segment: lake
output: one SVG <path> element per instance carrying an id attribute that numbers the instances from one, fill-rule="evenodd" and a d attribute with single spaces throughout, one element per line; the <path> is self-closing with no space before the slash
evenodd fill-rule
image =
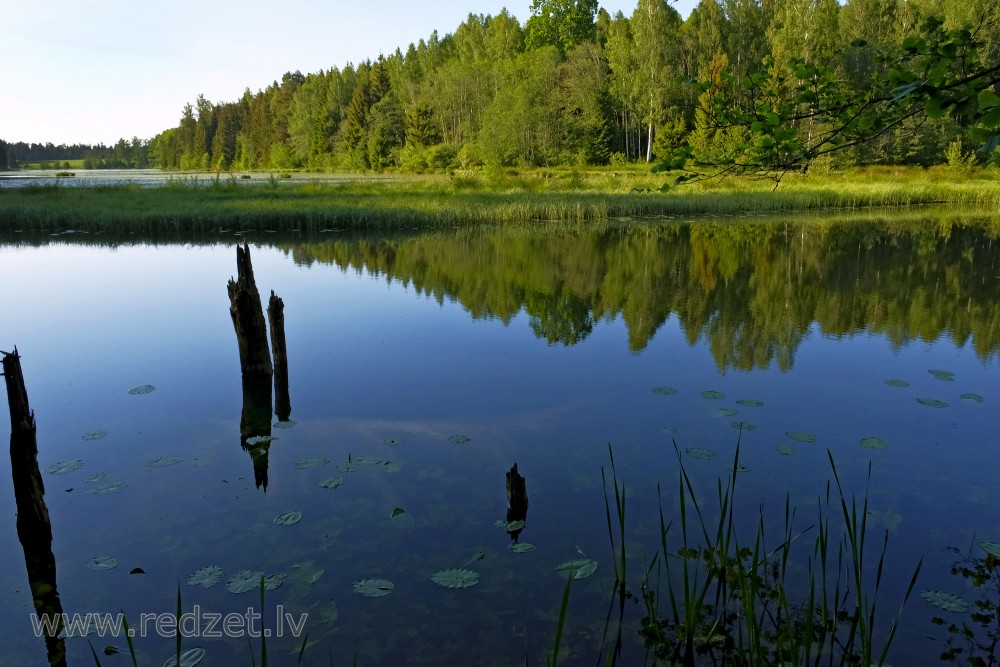
<path id="1" fill-rule="evenodd" d="M 812 552 L 818 499 L 826 497 L 833 459 L 846 494 L 868 495 L 872 578 L 884 533 L 889 543 L 879 600 L 885 631 L 921 556 L 925 560 L 916 591 L 944 591 L 972 600 L 965 581 L 948 573 L 955 553 L 1000 537 L 996 406 L 1000 400 L 1000 219 L 975 211 L 919 210 L 757 218 L 671 219 L 362 233 L 339 230 L 223 231 L 199 238 L 116 236 L 60 231 L 0 234 L 0 349 L 18 347 L 37 432 L 62 607 L 69 613 L 119 613 L 134 627 L 142 615 L 174 613 L 179 589 L 184 610 L 223 615 L 261 611 L 260 591 L 232 592 L 238 572 L 274 575 L 264 596 L 263 625 L 275 633 L 266 646 L 273 664 L 293 664 L 302 644 L 285 623 L 304 617 L 309 638 L 303 664 L 542 664 L 551 652 L 566 580 L 555 569 L 567 561 L 594 560 L 596 572 L 573 582 L 562 650 L 565 664 L 593 664 L 612 647 L 618 616 L 605 492 L 615 512 L 611 472 L 625 485 L 629 589 L 640 598 L 641 574 L 659 549 L 659 505 L 667 519 L 677 519 L 680 460 L 712 526 L 718 479 L 728 480 L 739 447 L 736 523 L 750 547 L 760 515 L 768 529 L 767 548 L 777 548 L 784 528 L 786 497 L 794 507 L 800 571 Z M 236 246 L 248 243 L 260 294 L 284 299 L 291 420 L 270 419 L 271 443 L 247 444 L 238 349 L 225 285 L 236 272 Z M 31 632 L 32 597 L 17 533 L 10 475 L 0 485 L 2 664 L 46 664 L 44 643 Z M 942 646 L 930 617 L 943 613 L 914 593 L 905 608 L 891 658 L 898 664 L 932 663 Z M 205 648 L 205 664 L 249 663 L 260 639 L 189 637 L 183 649 Z M 638 630 L 646 609 L 633 598 L 624 608 L 621 665 L 648 659 Z M 530 501 L 523 527 L 509 525 L 505 475 L 516 462 Z M 176 642 L 149 629 L 134 641 L 141 665 L 160 665 L 174 654 Z M 92 634 L 67 639 L 68 664 L 93 664 L 88 639 L 98 653 L 110 644 L 127 653 L 125 640 Z M 458 569 L 478 573 L 476 585 L 450 589 L 431 581 L 436 572 Z M 452 585 L 468 584 L 472 575 L 452 573 Z M 839 540 L 839 504 L 830 519 Z"/>

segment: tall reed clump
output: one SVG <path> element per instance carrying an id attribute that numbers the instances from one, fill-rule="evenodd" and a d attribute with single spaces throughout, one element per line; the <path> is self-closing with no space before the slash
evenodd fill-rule
<path id="1" fill-rule="evenodd" d="M 679 468 L 676 515 L 668 520 L 664 512 L 659 484 L 659 545 L 644 573 L 640 599 L 645 613 L 640 632 L 646 646 L 660 662 L 687 667 L 699 664 L 759 665 L 883 665 L 897 630 L 899 616 L 915 585 L 923 560 L 916 564 L 899 608 L 889 619 L 882 619 L 879 597 L 888 544 L 888 532 L 874 547 L 869 540 L 867 490 L 860 500 L 844 492 L 833 457 L 829 456 L 835 487 L 828 481 L 825 496 L 818 499 L 816 523 L 801 530 L 796 529 L 796 510 L 786 494 L 783 527 L 775 541 L 767 533 L 763 509 L 759 510 L 752 537 L 738 529 L 736 492 L 739 458 L 738 443 L 730 477 L 716 482 L 717 520 L 708 521 L 675 442 Z M 617 591 L 625 600 L 626 563 L 624 542 L 625 490 L 618 482 L 612 457 L 614 512 L 604 487 Z M 817 528 L 811 548 L 800 538 Z M 616 663 L 619 646 L 608 654 L 608 664 Z M 618 525 L 618 540 L 611 528 Z"/>

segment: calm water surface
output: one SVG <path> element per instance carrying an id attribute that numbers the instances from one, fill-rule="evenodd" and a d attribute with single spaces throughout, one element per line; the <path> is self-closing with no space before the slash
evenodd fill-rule
<path id="1" fill-rule="evenodd" d="M 888 528 L 890 545 L 883 604 L 894 609 L 919 557 L 927 559 L 918 588 L 963 593 L 964 583 L 949 576 L 950 547 L 1000 537 L 996 414 L 1000 341 L 1000 224 L 980 215 L 871 213 L 849 219 L 749 219 L 449 230 L 361 236 L 334 231 L 158 240 L 74 234 L 0 237 L 0 348 L 18 347 L 37 423 L 40 468 L 78 459 L 83 465 L 67 473 L 44 472 L 61 600 L 66 612 L 124 612 L 129 620 L 175 609 L 178 584 L 186 610 L 241 614 L 260 607 L 259 592 L 231 593 L 225 583 L 241 569 L 290 576 L 266 595 L 264 624 L 275 629 L 275 608 L 308 615 L 306 664 L 471 664 L 538 664 L 551 645 L 564 583 L 554 570 L 561 562 L 586 557 L 599 561 L 595 575 L 574 584 L 565 644 L 569 663 L 592 664 L 599 656 L 613 578 L 601 476 L 610 446 L 628 497 L 628 546 L 636 574 L 658 549 L 657 483 L 663 483 L 664 512 L 674 516 L 679 450 L 711 517 L 716 480 L 727 475 L 740 442 L 739 518 L 751 538 L 761 505 L 770 525 L 782 525 L 786 493 L 799 509 L 801 530 L 814 523 L 816 502 L 831 478 L 828 450 L 848 491 L 863 493 L 871 464 L 870 502 L 877 539 Z M 243 390 L 225 282 L 235 273 L 235 245 L 248 240 L 263 297 L 273 289 L 285 302 L 293 428 L 276 428 L 266 458 L 255 463 L 240 437 Z M 30 631 L 32 602 L 15 528 L 13 489 L 8 474 L 0 481 L 0 592 L 0 663 L 45 664 L 45 645 Z M 900 664 L 940 652 L 929 619 L 936 611 L 914 595 L 907 608 L 898 647 Z M 520 541 L 536 545 L 531 553 L 512 553 L 510 535 L 494 524 L 506 514 L 505 473 L 516 461 L 531 502 Z M 208 650 L 205 664 L 250 663 L 246 639 L 185 639 Z M 643 607 L 629 603 L 624 621 L 625 665 L 646 659 L 638 629 Z M 173 653 L 174 640 L 150 636 L 135 639 L 141 664 L 160 665 Z M 450 591 L 429 580 L 436 571 L 464 567 L 480 573 L 478 586 Z M 370 577 L 394 581 L 392 595 L 370 599 L 352 592 L 353 583 Z M 302 641 L 286 635 L 267 642 L 276 664 L 291 664 Z M 194 571 L 220 566 L 223 580 L 209 589 L 185 583 Z M 93 664 L 86 639 L 68 639 L 69 664 Z M 119 561 L 115 569 L 92 571 L 87 562 L 105 555 Z M 375 457 L 383 463 L 337 470 L 350 458 Z M 274 518 L 292 510 L 303 516 L 295 526 L 275 525 Z M 89 636 L 97 651 L 124 639 Z M 709 461 L 689 456 L 687 447 L 717 452 Z M 884 438 L 886 449 L 863 448 L 867 436 Z M 799 555 L 806 559 L 815 535 L 807 532 Z M 164 455 L 181 459 L 171 466 L 148 465 Z M 814 443 L 796 442 L 788 432 L 813 434 Z M 148 383 L 156 391 L 133 396 L 128 390 Z M 320 486 L 334 476 L 344 480 L 337 489 Z"/>

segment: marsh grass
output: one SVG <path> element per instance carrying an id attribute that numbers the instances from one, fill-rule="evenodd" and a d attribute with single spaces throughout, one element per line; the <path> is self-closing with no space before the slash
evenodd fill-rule
<path id="1" fill-rule="evenodd" d="M 0 188 L 0 229 L 43 229 L 65 227 L 84 230 L 145 232 L 165 229 L 194 232 L 231 228 L 253 230 L 437 226 L 534 221 L 585 222 L 615 218 L 777 213 L 808 210 L 920 205 L 945 203 L 988 206 L 1000 205 L 1000 170 L 982 170 L 972 175 L 960 175 L 948 170 L 875 169 L 818 176 L 790 174 L 776 190 L 772 181 L 721 179 L 690 184 L 663 194 L 657 190 L 666 179 L 644 171 L 576 170 L 542 170 L 421 176 L 331 177 L 327 180 L 285 181 L 273 175 L 268 181 L 244 181 L 234 175 L 180 175 L 159 186 L 142 188 L 132 182 L 96 187 L 76 187 L 58 184 Z"/>
<path id="2" fill-rule="evenodd" d="M 676 516 L 667 519 L 659 486 L 659 545 L 643 574 L 641 600 L 645 614 L 639 631 L 648 650 L 661 662 L 689 667 L 700 663 L 742 665 L 885 665 L 903 606 L 913 591 L 923 560 L 916 564 L 898 610 L 887 619 L 878 602 L 888 545 L 888 531 L 875 548 L 869 541 L 867 489 L 860 500 L 845 493 L 832 455 L 828 455 L 835 487 L 828 482 L 825 497 L 818 498 L 816 522 L 800 530 L 790 498 L 785 499 L 783 528 L 773 548 L 761 507 L 749 541 L 738 528 L 736 491 L 740 449 L 738 442 L 730 477 L 716 481 L 717 520 L 708 520 L 681 457 L 681 451 L 674 442 L 678 465 Z M 625 600 L 625 489 L 618 482 L 612 454 L 611 465 L 615 513 L 605 484 L 606 515 L 615 571 L 615 595 Z M 607 654 L 606 664 L 617 664 L 619 644 Z M 816 528 L 817 534 L 810 547 L 798 548 Z M 871 557 L 877 558 L 872 576 Z"/>

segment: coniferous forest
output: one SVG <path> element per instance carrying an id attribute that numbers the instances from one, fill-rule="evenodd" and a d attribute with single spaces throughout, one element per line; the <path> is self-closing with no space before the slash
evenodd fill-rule
<path id="1" fill-rule="evenodd" d="M 146 141 L 124 141 L 98 152 L 106 165 L 213 171 L 282 169 L 431 171 L 450 168 L 613 164 L 664 159 L 683 145 L 707 154 L 724 152 L 734 135 L 719 131 L 705 110 L 705 89 L 684 82 L 709 82 L 711 94 L 728 85 L 731 99 L 739 99 L 739 83 L 760 72 L 775 81 L 792 78 L 791 62 L 821 63 L 847 88 L 863 95 L 884 61 L 931 16 L 941 19 L 946 29 L 967 28 L 984 47 L 978 55 L 987 64 L 1000 60 L 1000 0 L 702 0 L 685 21 L 666 0 L 640 0 L 631 15 L 610 15 L 593 0 L 536 0 L 525 24 L 505 11 L 495 16 L 472 14 L 449 34 L 434 33 L 385 57 L 307 74 L 288 71 L 264 90 L 246 90 L 237 101 L 211 101 L 202 96 L 183 107 L 178 125 Z M 875 164 L 924 165 L 973 161 L 978 144 L 954 118 L 909 117 L 873 140 L 828 157 L 834 165 Z M 7 143 L 4 159 L 10 166 L 36 157 L 42 146 Z"/>

